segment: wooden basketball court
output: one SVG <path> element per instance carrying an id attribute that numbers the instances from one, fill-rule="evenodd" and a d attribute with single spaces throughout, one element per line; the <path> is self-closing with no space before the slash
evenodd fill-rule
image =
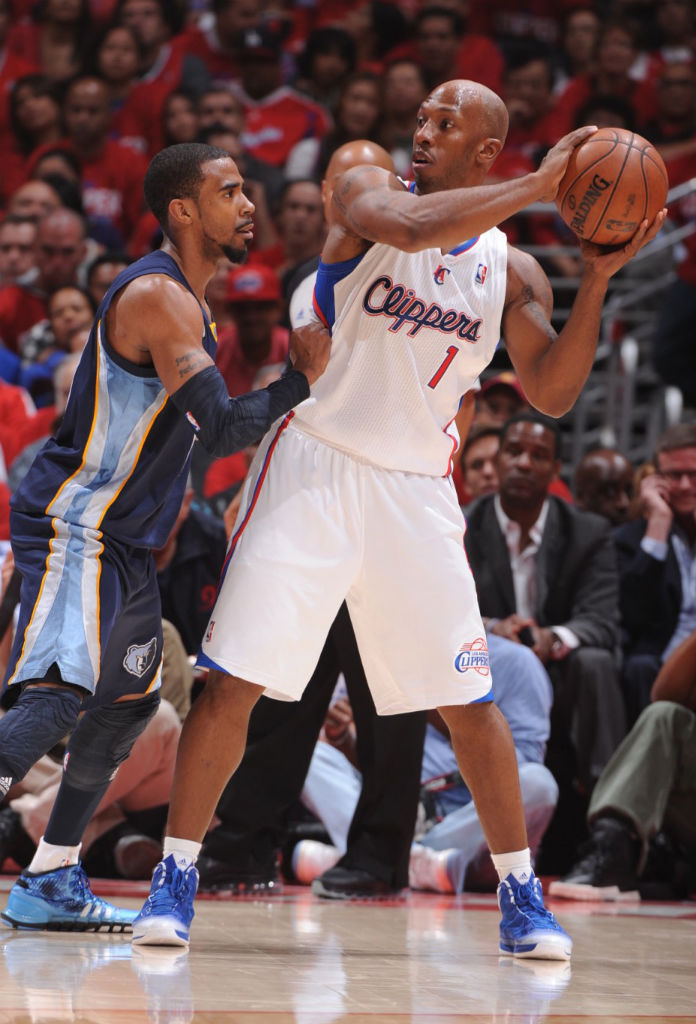
<path id="1" fill-rule="evenodd" d="M 190 1024 L 454 1024 L 458 1022 L 601 1022 L 605 1024 L 654 1021 L 696 1024 L 696 903 L 588 904 L 557 902 L 551 906 L 576 942 L 571 964 L 498 958 L 496 941 L 498 917 L 494 896 L 452 897 L 415 893 L 389 903 L 340 903 L 315 899 L 307 889 L 290 887 L 274 898 L 199 898 L 189 954 L 163 949 L 132 951 L 126 936 L 23 932 L 0 928 L 0 1024 L 41 1024 L 45 1022 Z M 139 907 L 148 889 L 147 885 L 96 881 L 94 890 L 127 906 Z M 4 907 L 12 878 L 0 878 L 0 907 Z"/>

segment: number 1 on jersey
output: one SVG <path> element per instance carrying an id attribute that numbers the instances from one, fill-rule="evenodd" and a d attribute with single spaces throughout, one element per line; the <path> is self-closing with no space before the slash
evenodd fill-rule
<path id="1" fill-rule="evenodd" d="M 446 356 L 439 368 L 428 383 L 428 387 L 434 389 L 440 381 L 457 354 L 459 350 L 456 346 L 449 346 L 447 350 Z"/>

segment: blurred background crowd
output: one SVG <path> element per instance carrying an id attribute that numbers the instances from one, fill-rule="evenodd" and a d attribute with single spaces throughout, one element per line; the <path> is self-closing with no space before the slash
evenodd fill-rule
<path id="1" fill-rule="evenodd" d="M 9 548 L 9 499 L 41 444 L 57 428 L 98 303 L 121 268 L 161 244 L 158 224 L 144 206 L 141 184 L 148 161 L 162 146 L 198 140 L 224 148 L 236 160 L 255 208 L 255 238 L 245 266 L 222 263 L 207 292 L 219 339 L 217 362 L 232 396 L 266 384 L 282 372 L 288 349 L 291 297 L 315 266 L 326 233 L 324 181 L 332 154 L 351 140 L 367 139 L 387 150 L 398 174 L 408 180 L 416 111 L 431 88 L 452 78 L 474 78 L 502 95 L 510 115 L 510 135 L 492 173 L 500 181 L 533 171 L 559 137 L 580 124 L 622 127 L 644 134 L 662 152 L 672 185 L 668 229 L 677 241 L 648 260 L 648 277 L 667 274 L 643 316 L 654 388 L 672 396 L 649 450 L 617 446 L 617 435 L 600 432 L 569 448 L 569 431 L 534 415 L 501 347 L 479 389 L 463 401 L 454 481 L 468 520 L 466 542 L 487 630 L 497 697 L 514 731 L 537 870 L 568 880 L 561 894 L 694 891 L 696 776 L 696 350 L 691 329 L 696 312 L 696 200 L 689 184 L 696 175 L 696 0 L 438 0 L 302 0 L 290 4 L 248 0 L 0 0 L 0 553 L 4 559 L 0 668 L 6 655 L 17 588 Z M 494 886 L 475 812 L 436 714 L 376 724 L 347 617 L 341 612 L 309 688 L 308 706 L 258 706 L 244 763 L 225 795 L 200 863 L 203 888 L 278 889 L 280 875 L 307 883 L 324 877 L 322 895 L 384 895 L 408 885 L 450 892 Z M 212 461 L 196 449 L 189 489 L 172 537 L 155 555 L 167 628 L 166 695 L 171 702 L 144 735 L 86 840 L 97 873 L 145 877 L 157 860 L 180 719 L 204 682 L 190 667 L 207 621 L 250 452 Z M 531 208 L 502 225 L 511 243 L 535 251 L 550 275 L 561 311 L 581 270 L 576 241 L 551 206 Z M 0 862 L 26 863 L 41 833 L 60 769 L 52 759 L 0 808 Z M 612 319 L 610 345 L 621 343 L 630 317 Z M 295 772 L 285 768 L 302 736 Z"/>

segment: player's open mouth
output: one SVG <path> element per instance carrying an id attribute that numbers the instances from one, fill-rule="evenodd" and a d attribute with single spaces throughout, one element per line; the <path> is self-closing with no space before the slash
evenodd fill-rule
<path id="1" fill-rule="evenodd" d="M 237 230 L 237 233 L 241 234 L 244 238 L 253 239 L 253 224 L 249 224 Z"/>
<path id="2" fill-rule="evenodd" d="M 419 166 L 428 164 L 432 163 L 431 158 L 422 151 L 418 150 L 413 152 L 412 161 L 413 166 Z"/>

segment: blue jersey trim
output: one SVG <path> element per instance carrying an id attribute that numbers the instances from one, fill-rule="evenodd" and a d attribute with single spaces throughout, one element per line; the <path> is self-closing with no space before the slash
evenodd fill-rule
<path id="1" fill-rule="evenodd" d="M 478 242 L 480 236 L 478 235 L 462 243 L 450 251 L 449 255 L 456 256 L 469 250 Z"/>
<path id="2" fill-rule="evenodd" d="M 335 321 L 335 304 L 334 289 L 337 283 L 349 275 L 359 264 L 368 250 L 348 260 L 327 264 L 320 260 L 315 284 L 313 301 L 315 310 L 327 327 L 331 328 Z"/>
<path id="3" fill-rule="evenodd" d="M 470 702 L 471 703 L 475 703 L 494 702 L 494 695 L 492 687 L 486 694 L 479 698 Z"/>

